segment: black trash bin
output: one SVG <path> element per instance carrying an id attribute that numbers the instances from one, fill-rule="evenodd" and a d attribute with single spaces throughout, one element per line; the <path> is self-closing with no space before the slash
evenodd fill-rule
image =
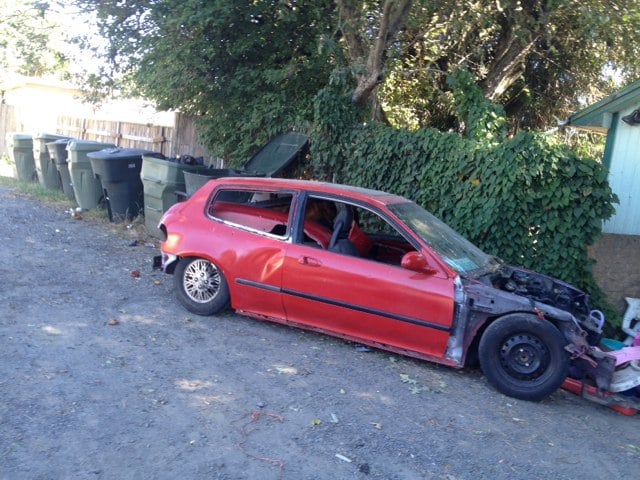
<path id="1" fill-rule="evenodd" d="M 71 178 L 67 162 L 68 156 L 67 147 L 72 138 L 62 138 L 46 144 L 47 148 L 54 167 L 58 173 L 60 183 L 64 194 L 70 199 L 74 200 L 74 192 Z"/>
<path id="2" fill-rule="evenodd" d="M 247 161 L 242 169 L 211 169 L 206 173 L 213 178 L 236 176 L 265 177 L 276 177 L 281 173 L 295 160 L 301 157 L 304 153 L 308 146 L 309 139 L 306 135 L 294 132 L 281 134 L 272 139 Z"/>
<path id="3" fill-rule="evenodd" d="M 94 174 L 100 179 L 105 195 L 110 221 L 117 222 L 123 219 L 132 219 L 143 211 L 143 184 L 140 177 L 143 155 L 154 153 L 148 150 L 125 148 L 114 148 L 88 153 Z"/>
<path id="4" fill-rule="evenodd" d="M 286 168 L 305 154 L 309 145 L 309 137 L 303 133 L 290 132 L 275 137 L 265 145 L 245 163 L 242 169 L 207 169 L 200 172 L 184 172 L 184 176 L 186 188 L 186 196 L 189 197 L 209 180 L 225 177 L 276 177 L 284 172 Z"/>

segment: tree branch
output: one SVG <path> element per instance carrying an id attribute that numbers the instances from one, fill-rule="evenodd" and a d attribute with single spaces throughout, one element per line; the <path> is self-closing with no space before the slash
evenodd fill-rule
<path id="1" fill-rule="evenodd" d="M 376 87 L 383 81 L 387 58 L 387 51 L 390 43 L 404 26 L 412 1 L 408 0 L 385 0 L 380 13 L 380 20 L 377 34 L 371 45 L 367 45 L 366 32 L 361 20 L 363 7 L 362 2 L 355 0 L 336 0 L 340 16 L 341 30 L 347 45 L 349 55 L 357 83 L 351 99 L 356 103 L 362 105 L 368 101 Z"/>

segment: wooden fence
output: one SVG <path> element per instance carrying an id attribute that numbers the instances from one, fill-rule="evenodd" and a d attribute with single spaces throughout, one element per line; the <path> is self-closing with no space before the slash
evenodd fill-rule
<path id="1" fill-rule="evenodd" d="M 16 132 L 18 128 L 16 121 L 16 116 L 15 107 L 4 104 L 0 104 L 0 155 L 7 155 L 6 134 L 9 132 Z"/>
<path id="2" fill-rule="evenodd" d="M 95 118 L 84 118 L 62 115 L 57 117 L 55 128 L 48 129 L 45 133 L 53 133 L 67 136 L 82 140 L 90 140 L 111 143 L 123 148 L 137 148 L 149 150 L 160 153 L 167 157 L 175 157 L 186 155 L 204 158 L 205 164 L 217 167 L 222 167 L 222 161 L 211 157 L 206 150 L 199 143 L 197 139 L 197 132 L 193 118 L 176 113 L 175 127 L 171 127 L 148 124 L 143 124 L 121 121 L 103 120 Z M 21 130 L 20 112 L 16 107 L 2 104 L 0 108 L 0 154 L 7 154 L 6 135 L 9 132 L 17 132 Z M 39 132 L 27 131 L 23 133 L 35 134 Z"/>

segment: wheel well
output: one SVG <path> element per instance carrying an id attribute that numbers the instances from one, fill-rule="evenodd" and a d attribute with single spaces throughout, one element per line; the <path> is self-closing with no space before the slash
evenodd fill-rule
<path id="1" fill-rule="evenodd" d="M 174 274 L 175 269 L 177 265 L 179 262 L 183 257 L 176 257 L 175 261 L 165 267 L 165 271 L 163 271 L 167 274 Z"/>
<path id="2" fill-rule="evenodd" d="M 484 332 L 489 325 L 499 317 L 494 317 L 486 319 L 478 329 L 475 333 L 470 345 L 467 349 L 464 366 L 470 368 L 479 368 L 479 362 L 478 349 L 480 340 Z"/>
<path id="3" fill-rule="evenodd" d="M 487 318 L 478 329 L 475 333 L 470 345 L 467 349 L 464 366 L 470 368 L 475 368 L 479 367 L 478 347 L 481 339 L 484 333 L 490 324 L 506 315 L 517 313 L 524 313 L 529 314 L 533 312 L 509 312 L 502 315 Z M 561 332 L 566 339 L 566 335 L 558 324 L 558 320 L 551 318 L 545 318 L 545 321 L 549 322 Z"/>
<path id="4" fill-rule="evenodd" d="M 569 355 L 565 348 L 566 340 L 564 336 L 553 323 L 542 318 L 531 312 L 514 312 L 503 316 L 490 323 L 482 335 L 479 345 L 479 358 L 482 371 L 491 385 L 503 394 L 523 400 L 539 401 L 545 398 L 559 388 L 569 372 Z"/>

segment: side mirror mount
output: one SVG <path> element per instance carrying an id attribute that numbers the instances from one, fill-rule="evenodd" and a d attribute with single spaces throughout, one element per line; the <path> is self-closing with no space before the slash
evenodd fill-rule
<path id="1" fill-rule="evenodd" d="M 430 275 L 437 273 L 437 270 L 429 265 L 427 259 L 423 254 L 416 251 L 410 251 L 403 256 L 401 262 L 401 267 L 415 272 Z"/>

